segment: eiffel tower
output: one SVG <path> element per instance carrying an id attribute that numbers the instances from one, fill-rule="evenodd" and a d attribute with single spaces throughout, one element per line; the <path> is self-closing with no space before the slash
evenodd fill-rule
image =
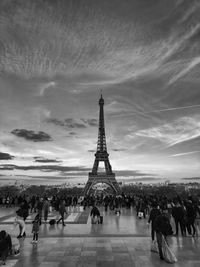
<path id="1" fill-rule="evenodd" d="M 94 185 L 98 183 L 104 183 L 110 186 L 116 194 L 120 194 L 120 188 L 115 178 L 115 173 L 112 172 L 112 168 L 109 161 L 109 154 L 107 153 L 106 140 L 105 134 L 104 115 L 104 110 L 103 108 L 104 104 L 104 100 L 101 93 L 101 96 L 99 102 L 100 111 L 99 114 L 99 126 L 98 139 L 97 150 L 95 154 L 95 159 L 94 164 L 92 170 L 93 171 L 88 174 L 89 177 L 84 189 L 84 195 L 88 195 L 90 190 L 93 186 Z M 105 172 L 98 172 L 99 162 L 103 160 L 105 168 Z"/>

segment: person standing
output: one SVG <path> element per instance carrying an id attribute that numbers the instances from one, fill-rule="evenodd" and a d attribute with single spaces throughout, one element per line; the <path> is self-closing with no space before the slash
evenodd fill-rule
<path id="1" fill-rule="evenodd" d="M 175 223 L 176 231 L 175 235 L 178 236 L 179 224 L 180 226 L 181 232 L 183 236 L 185 235 L 185 231 L 184 214 L 184 210 L 182 206 L 181 206 L 179 202 L 175 202 L 175 206 L 172 209 L 172 215 L 174 218 Z"/>
<path id="2" fill-rule="evenodd" d="M 40 219 L 39 214 L 37 214 L 33 222 L 32 221 L 33 225 L 32 229 L 33 237 L 33 241 L 32 239 L 31 243 L 37 243 L 38 241 L 38 236 L 40 224 Z"/>
<path id="3" fill-rule="evenodd" d="M 59 210 L 60 216 L 61 216 L 57 222 L 57 224 L 61 221 L 62 221 L 62 225 L 65 226 L 66 226 L 64 222 L 64 213 L 68 213 L 66 211 L 65 202 L 65 201 L 66 200 L 62 199 L 59 206 Z"/>
<path id="4" fill-rule="evenodd" d="M 43 205 L 44 217 L 44 222 L 46 223 L 48 218 L 49 208 L 49 202 L 47 197 L 46 197 Z"/>
<path id="5" fill-rule="evenodd" d="M 39 214 L 40 226 L 42 221 L 42 217 L 43 203 L 42 198 L 39 198 L 39 201 L 37 203 L 37 207 L 36 205 L 37 213 Z"/>
<path id="6" fill-rule="evenodd" d="M 36 201 L 36 197 L 33 195 L 30 201 L 30 207 L 31 205 L 30 209 L 30 213 L 37 211 L 35 209 Z"/>
<path id="7" fill-rule="evenodd" d="M 188 224 L 190 230 L 190 234 L 192 234 L 192 236 L 195 236 L 196 232 L 195 221 L 195 219 L 197 215 L 193 204 L 191 200 L 188 200 L 186 207 L 187 216 Z M 191 227 L 193 231 L 193 233 L 191 233 L 191 232 Z"/>
<path id="8" fill-rule="evenodd" d="M 21 211 L 22 210 L 24 222 L 26 219 L 29 215 L 29 205 L 27 201 L 28 200 L 24 200 L 22 203 L 22 205 L 20 207 Z"/>

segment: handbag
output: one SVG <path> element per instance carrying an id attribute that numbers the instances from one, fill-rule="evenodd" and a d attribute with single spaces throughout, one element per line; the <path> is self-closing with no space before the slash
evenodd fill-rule
<path id="1" fill-rule="evenodd" d="M 177 262 L 177 259 L 175 255 L 171 249 L 169 247 L 163 235 L 162 236 L 162 251 L 164 260 L 169 263 L 173 263 Z"/>
<path id="2" fill-rule="evenodd" d="M 151 252 L 159 253 L 157 252 L 160 252 L 158 250 L 158 246 L 157 241 L 152 241 L 151 246 L 151 250 L 150 248 Z"/>
<path id="3" fill-rule="evenodd" d="M 91 222 L 92 224 L 96 224 L 98 221 L 98 217 L 96 216 L 92 217 L 91 218 Z"/>

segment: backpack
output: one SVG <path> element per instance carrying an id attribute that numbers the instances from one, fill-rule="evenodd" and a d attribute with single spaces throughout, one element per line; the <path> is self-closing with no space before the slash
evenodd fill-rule
<path id="1" fill-rule="evenodd" d="M 170 223 L 171 222 L 166 221 L 162 222 L 162 234 L 166 236 L 174 234 L 173 233 L 172 227 Z"/>
<path id="2" fill-rule="evenodd" d="M 51 219 L 49 222 L 50 225 L 54 225 L 56 222 L 56 220 L 55 219 Z"/>

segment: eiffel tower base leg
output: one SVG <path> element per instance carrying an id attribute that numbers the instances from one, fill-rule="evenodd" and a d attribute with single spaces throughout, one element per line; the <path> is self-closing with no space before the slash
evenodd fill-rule
<path id="1" fill-rule="evenodd" d="M 104 183 L 110 186 L 113 190 L 115 194 L 120 194 L 121 192 L 119 185 L 116 180 L 115 178 L 115 174 L 113 173 L 109 175 L 105 173 L 101 174 L 97 174 L 89 173 L 89 178 L 85 186 L 84 191 L 84 195 L 89 195 L 89 193 L 92 187 L 96 184 L 100 183 Z"/>

